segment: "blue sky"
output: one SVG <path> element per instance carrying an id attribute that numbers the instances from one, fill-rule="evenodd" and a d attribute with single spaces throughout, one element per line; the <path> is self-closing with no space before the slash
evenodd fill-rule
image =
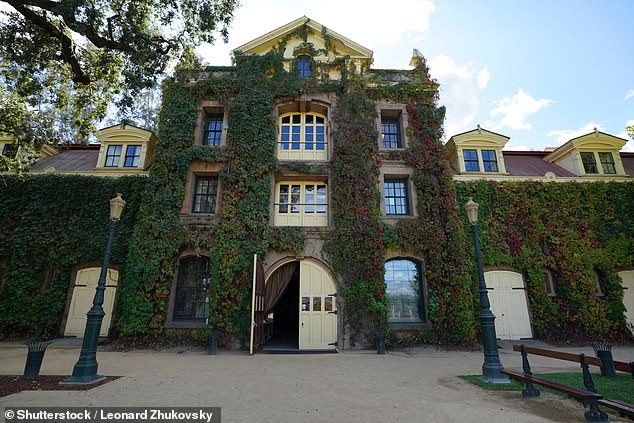
<path id="1" fill-rule="evenodd" d="M 242 0 L 231 29 L 229 43 L 202 47 L 199 51 L 210 65 L 230 64 L 230 50 L 304 15 L 372 50 L 374 54 L 374 68 L 407 68 L 413 47 L 419 49 L 428 60 L 432 74 L 441 84 L 440 103 L 447 106 L 446 137 L 475 128 L 476 124 L 511 137 L 506 148 L 541 150 L 548 146 L 557 146 L 574 137 L 591 131 L 595 127 L 602 131 L 628 139 L 623 127 L 634 124 L 634 1 L 630 0 L 529 0 L 437 0 L 361 0 L 282 1 Z M 630 140 L 622 151 L 634 151 L 634 143 Z"/>

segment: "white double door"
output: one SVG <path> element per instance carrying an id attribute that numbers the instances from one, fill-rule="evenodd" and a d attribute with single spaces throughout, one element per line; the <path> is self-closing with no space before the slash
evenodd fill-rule
<path id="1" fill-rule="evenodd" d="M 87 319 L 87 313 L 92 307 L 101 270 L 101 268 L 95 267 L 91 267 L 78 270 L 75 279 L 72 296 L 64 332 L 64 336 L 74 336 L 83 338 Z M 113 269 L 108 269 L 106 281 L 106 288 L 104 294 L 104 300 L 103 307 L 105 314 L 101 327 L 99 336 L 107 337 L 110 327 L 119 273 Z"/>
<path id="2" fill-rule="evenodd" d="M 306 260 L 300 260 L 299 316 L 299 349 L 322 350 L 332 350 L 336 349 L 337 331 L 336 288 L 331 277 L 319 264 Z"/>
<path id="3" fill-rule="evenodd" d="M 524 282 L 521 274 L 516 272 L 508 271 L 493 271 L 485 273 L 485 278 L 488 290 L 489 299 L 491 304 L 491 310 L 495 316 L 495 322 L 496 334 L 498 338 L 508 340 L 515 340 L 523 338 L 532 338 L 532 334 L 527 299 Z"/>

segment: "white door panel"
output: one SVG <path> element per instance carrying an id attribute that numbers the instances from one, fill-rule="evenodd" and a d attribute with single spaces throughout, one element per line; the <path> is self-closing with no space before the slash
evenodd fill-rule
<path id="1" fill-rule="evenodd" d="M 332 296 L 336 291 L 334 283 L 328 274 L 318 264 L 303 259 L 300 263 L 300 298 L 299 305 L 300 309 L 299 338 L 299 349 L 333 349 L 336 341 L 336 314 L 332 313 L 336 310 L 335 300 Z"/>
<path id="2" fill-rule="evenodd" d="M 521 274 L 509 271 L 492 271 L 485 273 L 485 277 L 492 311 L 496 318 L 495 323 L 497 337 L 501 339 L 510 339 L 531 338 L 532 334 L 526 294 L 524 287 L 523 279 Z"/>
<path id="3" fill-rule="evenodd" d="M 91 309 L 96 290 L 101 270 L 102 269 L 95 267 L 81 269 L 77 272 L 70 306 L 64 333 L 65 336 L 70 336 L 83 337 L 87 318 L 86 314 Z M 109 268 L 106 279 L 106 289 L 104 293 L 104 300 L 103 307 L 105 314 L 102 323 L 99 335 L 103 337 L 107 336 L 111 322 L 112 313 L 118 280 L 118 271 Z"/>

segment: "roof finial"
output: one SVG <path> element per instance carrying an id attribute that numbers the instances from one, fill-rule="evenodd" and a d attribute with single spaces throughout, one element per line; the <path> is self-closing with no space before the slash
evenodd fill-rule
<path id="1" fill-rule="evenodd" d="M 411 57 L 409 65 L 414 67 L 418 67 L 424 60 L 424 56 L 422 54 L 419 50 L 414 48 L 413 50 L 412 57 Z"/>
<path id="2" fill-rule="evenodd" d="M 480 124 L 477 124 L 477 128 L 479 135 L 481 132 L 481 128 Z"/>
<path id="3" fill-rule="evenodd" d="M 597 127 L 594 127 L 594 133 L 598 135 L 599 131 L 598 132 Z"/>

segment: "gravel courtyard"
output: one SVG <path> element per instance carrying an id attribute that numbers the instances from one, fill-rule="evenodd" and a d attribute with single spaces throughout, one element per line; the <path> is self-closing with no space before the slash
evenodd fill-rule
<path id="1" fill-rule="evenodd" d="M 579 422 L 583 421 L 583 407 L 574 401 L 547 394 L 538 399 L 524 400 L 519 392 L 495 392 L 482 390 L 456 377 L 461 374 L 479 374 L 483 356 L 480 352 L 448 351 L 429 347 L 378 355 L 372 351 L 353 351 L 336 354 L 286 355 L 259 354 L 251 357 L 241 352 L 222 351 L 214 356 L 186 348 L 157 351 L 136 350 L 128 352 L 100 351 L 97 356 L 100 374 L 123 377 L 88 391 L 26 391 L 0 398 L 0 406 L 187 406 L 222 407 L 222 422 L 340 422 Z M 58 375 L 70 374 L 79 354 L 78 345 L 52 344 L 46 353 L 41 374 Z M 27 348 L 17 343 L 0 343 L 0 375 L 22 374 Z M 536 357 L 532 364 L 535 370 L 576 369 L 573 365 Z M 518 369 L 521 364 L 520 356 L 509 348 L 501 348 L 500 355 L 504 367 Z M 634 356 L 634 348 L 615 348 L 615 358 L 628 359 Z M 569 351 L 592 353 L 590 349 L 574 348 Z"/>

